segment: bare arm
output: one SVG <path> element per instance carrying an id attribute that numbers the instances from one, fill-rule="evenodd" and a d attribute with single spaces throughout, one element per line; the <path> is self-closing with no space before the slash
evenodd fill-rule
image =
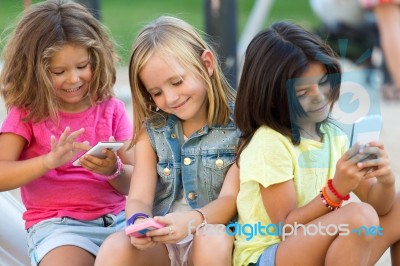
<path id="1" fill-rule="evenodd" d="M 237 194 L 238 196 L 240 182 L 239 181 L 239 169 L 235 162 L 229 169 L 224 180 L 224 182 L 220 192 L 219 197 L 202 208 L 206 214 L 208 219 L 208 223 L 213 224 L 225 224 L 236 215 L 237 211 L 236 204 Z"/>
<path id="2" fill-rule="evenodd" d="M 263 203 L 268 214 L 272 222 L 276 224 L 280 222 L 284 224 L 293 224 L 296 222 L 299 224 L 306 224 L 315 219 L 330 212 L 330 211 L 322 202 L 320 195 L 317 195 L 315 198 L 305 205 L 301 207 L 297 207 L 297 199 L 293 179 L 288 181 L 272 185 L 266 188 L 260 186 Z M 353 150 L 350 150 L 337 161 L 335 176 L 333 180 L 339 189 L 341 195 L 346 195 L 358 186 L 364 175 L 366 172 L 359 168 L 356 163 L 361 155 L 352 157 Z M 335 202 L 340 202 L 329 189 L 325 189 L 330 199 L 331 199 Z M 359 149 L 356 147 L 352 149 Z"/>
<path id="3" fill-rule="evenodd" d="M 47 170 L 43 164 L 43 155 L 29 160 L 18 161 L 23 149 L 26 144 L 26 140 L 22 137 L 11 133 L 5 133 L 0 135 L 0 152 L 0 168 L 2 169 L 0 172 L 0 191 L 5 191 L 18 188 L 30 182 L 43 175 Z"/>
<path id="4" fill-rule="evenodd" d="M 80 150 L 74 148 L 74 142 L 77 137 L 83 133 L 83 129 L 78 130 L 73 132 L 67 127 L 57 141 L 53 136 L 49 141 L 51 142 L 51 151 L 47 154 L 41 155 L 27 160 L 19 161 L 20 156 L 26 144 L 26 140 L 21 136 L 11 133 L 4 133 L 0 135 L 0 147 L 3 147 L 0 151 L 0 168 L 2 169 L 0 172 L 0 191 L 4 191 L 14 189 L 23 186 L 40 177 L 50 169 L 53 169 L 71 160 Z"/>
<path id="5" fill-rule="evenodd" d="M 226 176 L 218 198 L 201 208 L 205 215 L 208 224 L 225 224 L 231 220 L 235 215 L 237 211 L 236 206 L 236 200 L 239 190 L 239 169 L 235 163 L 229 169 Z M 198 234 L 199 226 L 203 221 L 204 218 L 200 211 L 193 210 L 186 212 L 178 212 L 170 213 L 162 217 L 159 216 L 155 217 L 156 221 L 166 224 L 173 229 L 174 233 L 172 236 L 168 234 L 168 230 L 152 231 L 148 234 L 154 237 L 152 238 L 156 241 L 167 243 L 176 243 L 191 233 Z"/>
<path id="6" fill-rule="evenodd" d="M 135 213 L 139 212 L 151 215 L 152 211 L 152 207 L 155 195 L 158 175 L 157 174 L 157 158 L 146 132 L 143 128 L 139 133 L 137 142 L 133 149 L 136 156 L 134 158 L 134 168 L 127 201 L 126 206 L 126 214 L 127 218 L 131 217 Z"/>

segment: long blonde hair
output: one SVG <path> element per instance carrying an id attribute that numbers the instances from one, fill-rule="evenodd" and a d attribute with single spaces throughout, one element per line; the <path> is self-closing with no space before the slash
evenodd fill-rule
<path id="1" fill-rule="evenodd" d="M 133 44 L 129 67 L 129 75 L 133 106 L 134 120 L 134 128 L 140 128 L 146 119 L 150 119 L 155 126 L 161 126 L 160 121 L 166 121 L 167 114 L 161 111 L 155 112 L 156 107 L 150 96 L 139 77 L 140 72 L 153 54 L 158 51 L 166 55 L 172 56 L 185 67 L 201 76 L 205 83 L 208 97 L 208 107 L 207 122 L 209 126 L 216 125 L 224 125 L 228 123 L 230 113 L 229 102 L 234 102 L 234 91 L 230 86 L 222 72 L 214 51 L 211 46 L 207 44 L 200 35 L 198 30 L 183 20 L 174 17 L 162 16 L 145 26 L 138 34 Z M 209 76 L 208 72 L 201 59 L 201 55 L 206 50 L 210 50 L 214 55 L 214 64 L 213 75 Z M 135 142 L 135 138 L 130 145 L 133 146 Z M 160 117 L 166 118 L 161 120 Z"/>
<path id="2" fill-rule="evenodd" d="M 59 0 L 42 2 L 31 6 L 26 10 L 12 32 L 3 53 L 4 64 L 0 77 L 0 92 L 8 109 L 13 106 L 26 109 L 29 113 L 25 120 L 40 121 L 48 117 L 54 120 L 58 120 L 58 112 L 59 104 L 54 92 L 49 69 L 49 60 L 55 52 L 62 48 L 66 44 L 78 45 L 88 48 L 91 67 L 93 73 L 89 93 L 92 105 L 114 95 L 113 88 L 116 78 L 115 65 L 118 59 L 113 47 L 113 43 L 105 27 L 98 21 L 81 5 L 71 2 L 66 2 Z"/>

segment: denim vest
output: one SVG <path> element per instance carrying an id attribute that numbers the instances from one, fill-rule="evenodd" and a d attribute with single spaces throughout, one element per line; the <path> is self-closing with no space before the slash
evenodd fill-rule
<path id="1" fill-rule="evenodd" d="M 181 121 L 175 116 L 169 115 L 165 125 L 159 128 L 152 127 L 149 122 L 146 125 L 147 132 L 153 147 L 158 157 L 157 170 L 159 176 L 153 208 L 153 215 L 164 215 L 168 213 L 174 201 L 183 189 L 183 194 L 191 208 L 200 208 L 217 198 L 221 189 L 226 173 L 230 166 L 235 162 L 236 156 L 236 149 L 239 139 L 240 134 L 233 122 L 232 117 L 227 126 L 217 126 L 209 128 L 207 125 L 196 132 L 185 142 Z"/>

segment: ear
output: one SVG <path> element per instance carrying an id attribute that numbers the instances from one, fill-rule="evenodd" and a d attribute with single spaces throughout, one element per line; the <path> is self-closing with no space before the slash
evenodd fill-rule
<path id="1" fill-rule="evenodd" d="M 214 67 L 214 55 L 210 50 L 206 50 L 202 53 L 201 57 L 202 61 L 208 72 L 209 76 L 211 76 L 213 75 Z"/>

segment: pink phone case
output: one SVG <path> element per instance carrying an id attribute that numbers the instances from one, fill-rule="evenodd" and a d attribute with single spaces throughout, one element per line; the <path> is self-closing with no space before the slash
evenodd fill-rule
<path id="1" fill-rule="evenodd" d="M 144 223 L 134 224 L 129 226 L 125 228 L 125 231 L 126 235 L 137 237 L 144 237 L 146 232 L 150 230 L 153 230 L 165 227 L 165 225 L 157 222 L 153 220 L 148 220 L 150 221 L 142 222 Z"/>

